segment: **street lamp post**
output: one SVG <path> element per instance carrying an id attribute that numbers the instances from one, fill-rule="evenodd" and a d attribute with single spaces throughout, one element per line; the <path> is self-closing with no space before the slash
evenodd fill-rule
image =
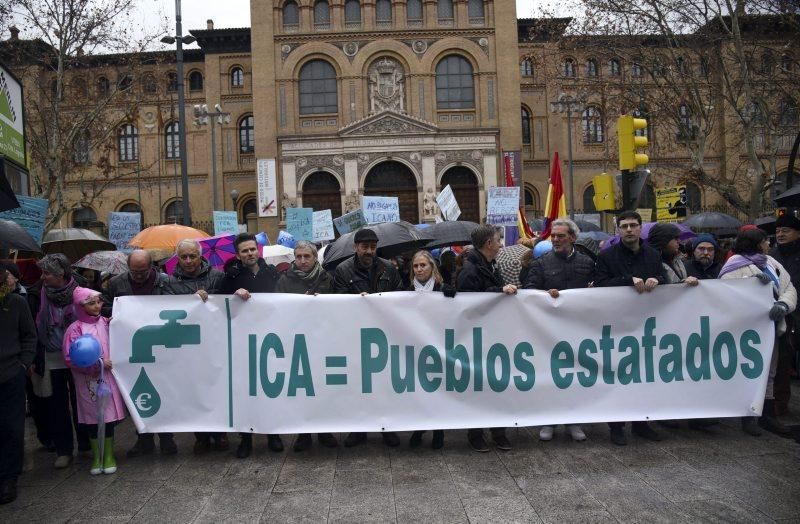
<path id="1" fill-rule="evenodd" d="M 570 218 L 574 220 L 574 212 L 575 208 L 574 199 L 574 176 L 572 152 L 572 133 L 571 122 L 573 112 L 580 114 L 584 108 L 586 100 L 586 94 L 581 94 L 575 97 L 562 93 L 557 100 L 551 103 L 551 112 L 556 113 L 566 113 L 567 117 L 567 125 L 568 131 L 567 135 L 568 143 L 568 160 L 569 164 L 568 179 L 568 184 L 569 198 L 568 203 Z"/>
<path id="2" fill-rule="evenodd" d="M 240 196 L 240 192 L 236 189 L 234 189 L 230 191 L 230 196 L 233 203 L 233 208 L 237 213 L 237 222 L 239 221 L 238 214 L 237 204 Z M 246 220 L 243 220 L 244 223 L 246 223 Z M 242 217 L 243 219 L 246 217 Z"/>
<path id="3" fill-rule="evenodd" d="M 213 210 L 218 210 L 217 185 L 216 152 L 215 124 L 221 125 L 231 123 L 230 113 L 223 112 L 220 104 L 216 104 L 213 112 L 210 112 L 207 105 L 194 105 L 193 109 L 194 125 L 199 126 L 209 124 L 209 118 L 213 119 L 211 126 L 212 174 L 212 196 Z"/>
<path id="4" fill-rule="evenodd" d="M 197 40 L 191 35 L 182 36 L 181 0 L 175 0 L 176 16 L 176 36 L 166 36 L 161 39 L 161 43 L 176 44 L 177 84 L 179 120 L 178 124 L 179 136 L 179 150 L 181 170 L 183 223 L 187 226 L 192 226 L 189 204 L 189 189 L 186 150 L 185 115 L 184 75 L 183 62 L 183 44 L 191 44 Z"/>

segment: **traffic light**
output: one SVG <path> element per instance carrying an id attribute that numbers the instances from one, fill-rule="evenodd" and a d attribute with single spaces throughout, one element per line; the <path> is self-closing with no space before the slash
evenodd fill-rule
<path id="1" fill-rule="evenodd" d="M 593 201 L 596 211 L 612 211 L 617 209 L 615 183 L 614 176 L 603 173 L 593 177 L 592 183 L 594 190 Z"/>
<path id="2" fill-rule="evenodd" d="M 647 120 L 639 118 L 635 118 L 629 115 L 618 117 L 617 128 L 619 148 L 619 167 L 621 171 L 635 171 L 639 166 L 647 164 L 649 161 L 648 155 L 636 152 L 637 148 L 644 148 L 648 146 L 648 139 L 644 136 L 636 136 L 636 130 L 647 128 Z"/>

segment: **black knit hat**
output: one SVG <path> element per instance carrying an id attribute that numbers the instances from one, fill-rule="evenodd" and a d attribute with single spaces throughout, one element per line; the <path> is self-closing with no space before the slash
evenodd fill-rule
<path id="1" fill-rule="evenodd" d="M 354 243 L 358 244 L 364 242 L 377 242 L 379 241 L 378 237 L 372 229 L 364 228 L 357 231 L 354 236 Z"/>
<path id="2" fill-rule="evenodd" d="M 650 229 L 647 241 L 650 246 L 659 251 L 662 251 L 671 240 L 679 237 L 680 231 L 678 227 L 670 223 L 657 223 Z"/>

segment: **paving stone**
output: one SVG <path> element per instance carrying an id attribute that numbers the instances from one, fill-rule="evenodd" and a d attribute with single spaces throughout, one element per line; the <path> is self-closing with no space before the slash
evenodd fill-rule
<path id="1" fill-rule="evenodd" d="M 678 502 L 719 498 L 723 494 L 710 481 L 696 470 L 682 463 L 674 463 L 663 465 L 636 467 L 631 469 L 636 473 L 641 476 L 645 483 L 671 501 Z"/>
<path id="2" fill-rule="evenodd" d="M 268 523 L 280 522 L 289 524 L 300 523 L 316 523 L 327 522 L 331 493 L 309 492 L 275 492 L 270 495 L 261 518 L 261 522 Z"/>
<path id="3" fill-rule="evenodd" d="M 205 506 L 212 495 L 213 491 L 211 486 L 191 485 L 177 485 L 165 484 L 153 495 L 134 517 L 133 521 L 144 522 L 189 522 L 195 519 Z"/>
<path id="4" fill-rule="evenodd" d="M 618 514 L 611 511 L 613 515 L 617 518 L 619 522 L 630 523 L 652 524 L 661 523 L 667 524 L 680 523 L 684 522 L 689 523 L 695 522 L 695 519 L 677 505 L 668 503 L 662 505 L 650 506 L 624 514 Z"/>
<path id="5" fill-rule="evenodd" d="M 588 492 L 586 488 L 570 475 L 558 474 L 524 476 L 516 478 L 517 483 L 533 508 L 542 518 L 551 518 L 557 514 L 572 514 L 605 512 L 604 506 L 593 496 Z"/>
<path id="6" fill-rule="evenodd" d="M 774 521 L 754 508 L 746 506 L 733 500 L 707 500 L 705 501 L 694 501 L 686 502 L 681 504 L 682 509 L 691 515 L 697 520 L 712 523 L 726 523 L 730 522 L 745 523 L 763 523 L 772 522 Z"/>
<path id="7" fill-rule="evenodd" d="M 368 469 L 381 469 L 389 467 L 389 452 L 380 434 L 370 433 L 366 442 L 354 447 L 349 448 L 343 447 L 344 439 L 339 441 L 343 444 L 339 449 L 336 466 L 337 471 Z"/>
<path id="8" fill-rule="evenodd" d="M 396 513 L 391 478 L 390 469 L 361 469 L 337 471 L 334 481 L 334 486 L 330 502 L 329 521 L 334 522 L 396 522 Z"/>
<path id="9" fill-rule="evenodd" d="M 337 460 L 337 453 L 335 449 L 331 450 L 325 449 L 299 453 L 289 452 L 282 466 L 273 492 L 309 492 L 313 491 L 329 493 L 332 489 Z"/>
<path id="10" fill-rule="evenodd" d="M 615 523 L 620 522 L 609 513 L 605 511 L 598 511 L 584 512 L 559 513 L 550 515 L 542 515 L 544 522 L 550 524 L 550 523 L 557 524 L 567 523 L 582 524 L 598 524 Z"/>
<path id="11" fill-rule="evenodd" d="M 495 522 L 514 523 L 526 523 L 543 522 L 528 502 L 524 495 L 512 492 L 506 496 L 467 498 L 462 499 L 466 513 L 471 523 Z"/>
<path id="12" fill-rule="evenodd" d="M 258 521 L 267 503 L 272 487 L 272 482 L 265 482 L 261 480 L 247 479 L 237 479 L 227 478 L 222 482 L 218 483 L 215 487 L 205 506 L 197 518 L 203 521 L 214 522 L 227 519 L 234 519 L 239 515 L 256 515 L 255 520 Z"/>
<path id="13" fill-rule="evenodd" d="M 79 519 L 131 519 L 157 491 L 162 485 L 162 481 L 148 482 L 131 482 L 120 479 L 116 479 L 113 483 L 109 484 L 106 488 L 89 502 L 74 518 Z"/>

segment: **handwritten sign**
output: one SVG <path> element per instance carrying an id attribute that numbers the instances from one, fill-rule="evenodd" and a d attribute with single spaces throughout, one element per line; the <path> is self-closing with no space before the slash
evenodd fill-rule
<path id="1" fill-rule="evenodd" d="M 314 242 L 318 242 L 335 239 L 335 237 L 331 209 L 319 211 L 314 211 L 313 216 L 313 232 Z"/>
<path id="2" fill-rule="evenodd" d="M 488 191 L 487 218 L 488 223 L 500 226 L 511 226 L 516 225 L 519 208 L 519 201 L 520 187 L 490 187 Z"/>
<path id="3" fill-rule="evenodd" d="M 257 164 L 257 191 L 258 213 L 258 217 L 274 217 L 278 215 L 277 191 L 276 186 L 276 179 L 275 158 L 270 159 L 258 159 Z"/>
<path id="4" fill-rule="evenodd" d="M 286 214 L 287 231 L 297 240 L 307 240 L 314 241 L 313 224 L 313 208 L 287 208 Z"/>
<path id="5" fill-rule="evenodd" d="M 333 220 L 333 223 L 341 236 L 342 235 L 359 229 L 367 225 L 367 222 L 362 209 L 358 209 Z"/>
<path id="6" fill-rule="evenodd" d="M 454 194 L 450 185 L 449 184 L 436 196 L 436 201 L 440 208 L 445 221 L 453 221 L 457 220 L 461 213 L 461 211 Z"/>
<path id="7" fill-rule="evenodd" d="M 214 233 L 216 235 L 229 234 L 238 234 L 239 232 L 238 216 L 236 211 L 217 211 L 213 211 Z"/>
<path id="8" fill-rule="evenodd" d="M 364 196 L 362 202 L 362 207 L 365 218 L 369 224 L 373 224 L 387 222 L 396 222 L 400 221 L 399 198 L 397 197 Z"/>
<path id="9" fill-rule="evenodd" d="M 17 223 L 30 234 L 37 244 L 41 244 L 48 210 L 48 200 L 26 196 L 16 195 L 20 207 L 2 212 L 0 214 L 0 219 L 10 220 Z"/>

